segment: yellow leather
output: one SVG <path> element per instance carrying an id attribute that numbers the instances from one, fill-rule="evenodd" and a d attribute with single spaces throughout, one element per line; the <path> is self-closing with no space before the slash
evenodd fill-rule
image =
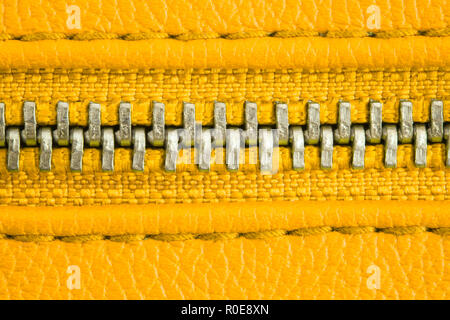
<path id="1" fill-rule="evenodd" d="M 367 37 L 343 38 L 304 37 L 286 38 L 269 37 L 232 40 L 219 39 L 183 41 L 171 39 L 142 40 L 138 41 L 112 40 L 79 41 L 75 40 L 51 40 L 23 41 L 9 40 L 1 43 L 0 62 L 0 69 L 19 68 L 86 68 L 131 69 L 152 68 L 165 69 L 188 68 L 239 68 L 260 69 L 300 68 L 308 70 L 350 68 L 424 68 L 428 67 L 439 68 L 448 67 L 446 54 L 450 49 L 450 36 L 428 37 L 418 35 L 399 38 L 381 39 Z M 244 51 L 243 48 L 252 48 Z"/>
<path id="2" fill-rule="evenodd" d="M 0 32 L 17 36 L 38 32 L 57 33 L 69 32 L 74 33 L 97 31 L 123 34 L 143 32 L 161 32 L 170 34 L 197 33 L 213 33 L 226 34 L 239 32 L 260 31 L 268 32 L 308 30 L 317 32 L 351 30 L 367 30 L 368 7 L 374 4 L 378 5 L 383 16 L 380 25 L 380 30 L 416 30 L 443 29 L 449 26 L 450 16 L 446 0 L 419 1 L 409 0 L 382 0 L 375 3 L 370 0 L 319 1 L 315 0 L 298 1 L 294 0 L 268 0 L 263 2 L 256 0 L 245 1 L 233 0 L 224 1 L 216 0 L 207 2 L 200 0 L 155 0 L 150 3 L 137 0 L 78 0 L 66 1 L 62 0 L 38 2 L 30 0 L 3 3 L 0 9 L 4 18 L 1 22 Z M 68 29 L 66 9 L 70 5 L 76 5 L 80 8 L 81 22 L 81 29 Z"/>
<path id="3" fill-rule="evenodd" d="M 216 242 L 194 240 L 172 243 L 148 240 L 131 243 L 119 243 L 108 241 L 95 241 L 84 243 L 68 243 L 54 242 L 28 243 L 11 240 L 1 240 L 0 247 L 2 253 L 1 268 L 6 273 L 0 281 L 1 297 L 7 299 L 124 299 L 281 299 L 352 299 L 356 298 L 365 299 L 383 298 L 392 299 L 448 299 L 448 241 L 437 235 L 427 233 L 402 236 L 373 234 L 352 236 L 332 233 L 304 238 L 285 236 L 269 240 L 238 239 Z M 381 290 L 370 290 L 366 285 L 369 267 L 375 264 L 383 270 Z M 67 268 L 71 265 L 79 265 L 81 272 L 81 289 L 68 290 L 66 286 Z"/>
<path id="4" fill-rule="evenodd" d="M 269 206 L 263 203 L 196 205 L 162 205 L 102 207 L 86 207 L 81 212 L 78 207 L 46 208 L 29 208 L 5 207 L 0 218 L 0 251 L 2 255 L 0 262 L 0 297 L 9 299 L 82 298 L 210 299 L 225 298 L 235 299 L 332 298 L 444 299 L 448 297 L 449 238 L 450 222 L 448 213 L 441 210 L 448 202 L 431 201 L 393 202 L 389 201 L 337 202 L 277 202 Z M 73 265 L 80 266 L 81 288 L 69 290 L 66 284 L 69 276 L 67 268 Z M 372 265 L 380 269 L 380 289 L 374 289 L 367 285 Z M 298 230 L 303 231 L 286 235 L 283 230 Z M 215 234 L 232 235 L 212 238 L 204 236 Z M 143 240 L 142 235 L 151 236 Z M 110 235 L 107 240 L 102 235 Z"/>
<path id="5" fill-rule="evenodd" d="M 414 168 L 411 145 L 399 146 L 398 169 L 383 168 L 383 146 L 367 146 L 365 170 L 349 169 L 351 150 L 347 147 L 334 147 L 334 167 L 330 172 L 319 169 L 318 148 L 307 146 L 305 171 L 292 172 L 289 151 L 281 147 L 281 167 L 277 175 L 261 176 L 254 165 L 244 165 L 238 173 L 230 173 L 221 165 L 214 165 L 210 173 L 199 173 L 194 165 L 180 165 L 176 174 L 166 174 L 161 168 L 163 150 L 147 150 L 145 173 L 131 172 L 130 150 L 117 149 L 115 174 L 101 172 L 99 150 L 86 149 L 82 173 L 70 173 L 68 148 L 55 148 L 51 173 L 39 173 L 37 148 L 22 149 L 20 173 L 9 173 L 4 166 L 6 150 L 0 148 L 0 299 L 111 299 L 130 298 L 157 299 L 314 299 L 448 299 L 450 285 L 449 258 L 450 254 L 449 171 L 444 165 L 445 144 L 428 145 L 428 168 Z M 258 103 L 260 124 L 274 124 L 273 101 L 289 102 L 291 124 L 305 124 L 307 100 L 321 102 L 321 123 L 336 124 L 338 100 L 344 99 L 352 103 L 352 122 L 367 123 L 367 104 L 370 98 L 383 101 L 383 122 L 398 123 L 398 100 L 407 98 L 414 103 L 414 122 L 428 122 L 431 98 L 444 101 L 444 119 L 450 121 L 449 95 L 450 9 L 445 0 L 283 1 L 236 1 L 161 0 L 153 1 L 124 0 L 22 1 L 0 3 L 0 101 L 6 103 L 6 125 L 23 125 L 21 107 L 24 100 L 36 101 L 38 125 L 55 125 L 55 103 L 60 100 L 71 102 L 70 124 L 86 126 L 88 101 L 102 103 L 102 125 L 117 126 L 117 105 L 121 100 L 133 103 L 133 124 L 151 125 L 151 101 L 163 101 L 167 107 L 167 125 L 179 126 L 182 122 L 182 101 L 194 102 L 203 125 L 212 125 L 214 100 L 227 102 L 227 122 L 232 125 L 243 125 L 243 102 L 248 99 Z M 80 288 L 69 288 L 70 266 L 80 267 Z M 380 25 L 375 28 L 367 26 L 374 4 L 381 13 Z M 379 286 L 372 283 L 374 269 L 379 271 Z"/>
<path id="6" fill-rule="evenodd" d="M 270 203 L 258 201 L 249 201 L 241 203 L 230 203 L 162 205 L 154 204 L 138 205 L 76 206 L 3 206 L 0 218 L 0 234 L 12 236 L 35 235 L 44 235 L 60 237 L 67 236 L 100 235 L 104 236 L 176 234 L 241 233 L 261 232 L 267 230 L 290 230 L 328 226 L 337 228 L 348 227 L 362 227 L 366 226 L 380 228 L 420 226 L 433 229 L 450 227 L 450 215 L 441 209 L 449 205 L 450 201 L 392 201 L 388 200 L 362 201 L 331 201 L 274 201 Z"/>

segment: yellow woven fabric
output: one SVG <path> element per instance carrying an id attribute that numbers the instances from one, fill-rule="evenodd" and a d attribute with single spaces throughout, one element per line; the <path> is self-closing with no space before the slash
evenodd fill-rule
<path id="1" fill-rule="evenodd" d="M 85 149 L 82 173 L 70 172 L 70 150 L 66 148 L 58 148 L 53 151 L 52 172 L 39 172 L 39 148 L 27 148 L 22 150 L 20 161 L 21 170 L 16 173 L 7 172 L 6 166 L 0 166 L 0 204 L 5 205 L 64 205 L 174 203 L 258 200 L 262 201 L 285 200 L 385 200 L 393 199 L 408 200 L 445 200 L 450 199 L 448 191 L 450 187 L 450 169 L 445 168 L 443 159 L 446 145 L 440 144 L 428 145 L 427 168 L 423 169 L 415 168 L 413 160 L 413 145 L 400 145 L 398 152 L 398 169 L 385 169 L 383 161 L 384 152 L 382 145 L 368 146 L 366 150 L 364 170 L 350 170 L 351 156 L 351 148 L 339 146 L 334 147 L 333 162 L 333 169 L 329 171 L 320 169 L 320 153 L 318 147 L 307 146 L 305 152 L 305 171 L 292 171 L 290 149 L 280 147 L 279 172 L 273 175 L 261 175 L 258 164 L 248 164 L 248 149 L 246 163 L 235 173 L 227 171 L 225 165 L 213 164 L 209 173 L 199 172 L 195 164 L 178 164 L 176 173 L 167 173 L 162 168 L 164 157 L 164 149 L 147 149 L 145 171 L 141 173 L 131 171 L 132 149 L 115 149 L 115 171 L 111 173 L 101 172 L 101 151 L 97 149 Z M 5 163 L 6 149 L 0 149 L 0 163 Z"/>
<path id="2" fill-rule="evenodd" d="M 321 103 L 321 122 L 335 124 L 338 116 L 337 103 L 341 99 L 351 102 L 352 106 L 351 118 L 353 123 L 366 123 L 368 118 L 368 105 L 369 97 L 383 102 L 383 122 L 398 122 L 398 105 L 400 99 L 410 99 L 413 103 L 413 119 L 417 122 L 428 122 L 430 102 L 433 97 L 444 101 L 444 121 L 450 121 L 450 73 L 448 69 L 428 68 L 430 69 L 381 70 L 377 71 L 348 69 L 312 72 L 299 69 L 271 70 L 255 70 L 241 69 L 131 70 L 66 69 L 0 70 L 0 100 L 6 104 L 6 121 L 8 125 L 19 125 L 23 124 L 22 111 L 23 100 L 35 101 L 37 105 L 36 115 L 38 123 L 42 125 L 54 125 L 56 121 L 56 102 L 61 101 L 71 102 L 70 121 L 72 125 L 87 125 L 88 109 L 89 100 L 102 104 L 102 125 L 118 125 L 118 107 L 120 100 L 133 103 L 132 122 L 137 125 L 151 125 L 151 104 L 153 100 L 164 102 L 166 106 L 166 125 L 182 125 L 182 101 L 195 102 L 197 119 L 205 125 L 213 125 L 213 101 L 217 100 L 227 103 L 227 122 L 231 125 L 242 125 L 244 121 L 243 105 L 245 100 L 253 101 L 258 104 L 258 121 L 262 124 L 275 124 L 273 102 L 278 100 L 289 103 L 289 120 L 291 124 L 304 124 L 306 119 L 306 101 L 311 100 Z"/>

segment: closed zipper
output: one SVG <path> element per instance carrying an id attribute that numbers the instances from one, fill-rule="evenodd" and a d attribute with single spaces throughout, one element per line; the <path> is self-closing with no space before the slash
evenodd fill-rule
<path id="1" fill-rule="evenodd" d="M 382 123 L 382 103 L 371 100 L 368 105 L 369 111 L 369 121 L 364 124 L 351 124 L 351 103 L 344 101 L 338 102 L 337 125 L 320 124 L 320 104 L 312 101 L 307 102 L 307 118 L 306 125 L 289 125 L 289 104 L 275 101 L 276 126 L 258 126 L 257 111 L 257 104 L 249 101 L 244 102 L 245 118 L 244 128 L 227 126 L 226 117 L 226 103 L 214 102 L 214 127 L 209 128 L 196 121 L 195 104 L 183 102 L 183 127 L 173 127 L 165 125 L 165 104 L 156 101 L 152 102 L 152 127 L 134 126 L 132 122 L 132 104 L 124 102 L 119 104 L 119 128 L 101 125 L 101 104 L 90 102 L 88 110 L 88 124 L 86 128 L 70 125 L 69 118 L 70 108 L 68 102 L 58 102 L 56 106 L 57 115 L 56 127 L 45 126 L 39 127 L 36 121 L 36 103 L 26 100 L 23 105 L 23 115 L 24 123 L 22 127 L 8 126 L 5 122 L 5 104 L 0 102 L 0 146 L 7 147 L 7 170 L 18 172 L 21 147 L 40 147 L 39 165 L 40 171 L 51 171 L 52 151 L 54 146 L 71 148 L 70 169 L 76 172 L 82 171 L 83 155 L 85 147 L 102 149 L 102 171 L 114 171 L 114 153 L 116 148 L 132 148 L 132 170 L 144 171 L 146 148 L 165 148 L 164 170 L 175 173 L 179 161 L 190 161 L 189 151 L 194 153 L 194 161 L 200 171 L 210 171 L 211 163 L 226 164 L 228 171 L 237 171 L 245 159 L 242 155 L 245 148 L 256 150 L 248 160 L 250 164 L 259 164 L 259 168 L 262 173 L 273 173 L 277 171 L 276 160 L 278 146 L 290 147 L 293 170 L 303 170 L 305 165 L 305 145 L 317 145 L 320 149 L 320 167 L 325 170 L 333 167 L 333 145 L 352 146 L 351 168 L 363 170 L 366 145 L 384 144 L 384 167 L 389 168 L 396 168 L 398 144 L 414 144 L 414 163 L 416 167 L 427 167 L 427 143 L 441 143 L 445 138 L 446 144 L 445 166 L 450 166 L 450 123 L 443 122 L 443 102 L 439 100 L 430 100 L 430 120 L 426 123 L 413 122 L 413 103 L 407 100 L 401 100 L 399 106 L 399 123 Z M 180 157 L 180 150 L 189 155 Z"/>

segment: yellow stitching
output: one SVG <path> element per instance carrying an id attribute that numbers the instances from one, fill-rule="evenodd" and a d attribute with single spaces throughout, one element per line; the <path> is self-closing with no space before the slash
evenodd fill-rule
<path id="1" fill-rule="evenodd" d="M 134 234 L 116 235 L 112 236 L 96 234 L 90 235 L 66 236 L 38 235 L 33 234 L 21 235 L 14 235 L 0 234 L 0 240 L 12 240 L 24 242 L 49 242 L 54 241 L 71 242 L 106 241 L 125 242 L 149 240 L 154 240 L 167 242 L 192 240 L 215 241 L 221 241 L 242 238 L 256 240 L 261 240 L 281 237 L 284 236 L 294 236 L 301 237 L 327 234 L 334 232 L 346 235 L 360 235 L 372 233 L 383 233 L 397 236 L 414 235 L 422 233 L 432 233 L 441 236 L 450 236 L 450 227 L 434 228 L 428 228 L 424 226 L 404 226 L 385 228 L 379 228 L 371 226 L 359 226 L 339 227 L 321 226 L 317 227 L 303 228 L 291 230 L 283 230 L 277 229 L 243 233 L 228 232 L 208 233 L 189 233 L 167 234 L 150 234 L 146 235 L 140 234 Z"/>
<path id="2" fill-rule="evenodd" d="M 264 239 L 269 238 L 278 237 L 286 235 L 288 231 L 286 230 L 281 230 L 275 229 L 277 230 L 268 230 L 255 232 L 243 233 L 242 232 L 241 236 L 247 239 Z"/>
<path id="3" fill-rule="evenodd" d="M 377 231 L 375 227 L 365 226 L 367 227 L 343 227 L 335 228 L 334 231 L 344 234 L 361 234 L 372 233 Z"/>
<path id="4" fill-rule="evenodd" d="M 303 236 L 314 235 L 326 233 L 334 231 L 333 230 L 333 228 L 328 226 L 322 226 L 320 227 L 314 227 L 302 228 L 291 231 L 290 230 L 290 235 Z"/>
<path id="5" fill-rule="evenodd" d="M 450 236 L 450 227 L 443 227 L 435 229 L 434 230 L 433 232 L 439 235 L 444 236 Z"/>
<path id="6" fill-rule="evenodd" d="M 124 234 L 126 235 L 122 235 L 110 236 L 109 239 L 111 241 L 118 242 L 122 242 L 141 241 L 143 240 L 147 237 L 143 234 Z"/>
<path id="7" fill-rule="evenodd" d="M 104 236 L 100 235 L 94 235 L 88 235 L 68 236 L 63 236 L 58 239 L 64 242 L 80 242 L 93 241 L 104 240 Z"/>
<path id="8" fill-rule="evenodd" d="M 149 235 L 145 238 L 162 241 L 184 241 L 191 240 L 195 239 L 195 234 L 191 233 L 181 233 L 177 234 L 163 234 Z"/>
<path id="9" fill-rule="evenodd" d="M 402 227 L 386 228 L 383 231 L 383 232 L 396 235 L 398 236 L 402 235 L 411 234 L 416 234 L 426 232 L 426 227 L 422 226 L 404 226 L 406 227 Z M 443 235 L 446 233 L 442 234 Z"/>
<path id="10" fill-rule="evenodd" d="M 411 36 L 422 36 L 435 37 L 448 36 L 450 33 L 450 28 L 421 30 L 409 29 L 371 31 L 359 30 L 343 30 L 319 32 L 308 30 L 283 30 L 270 32 L 266 31 L 247 31 L 234 33 L 222 34 L 214 32 L 195 32 L 179 34 L 170 34 L 162 32 L 146 32 L 122 34 L 107 32 L 92 31 L 73 34 L 69 34 L 58 32 L 39 32 L 22 35 L 16 35 L 4 33 L 0 34 L 0 40 L 38 41 L 47 40 L 70 40 L 81 41 L 117 39 L 129 41 L 160 39 L 174 39 L 184 41 L 205 39 L 217 39 L 221 38 L 228 39 L 243 39 L 273 37 L 287 38 L 296 37 L 318 37 L 341 38 L 362 38 L 366 37 L 385 38 L 395 38 Z"/>

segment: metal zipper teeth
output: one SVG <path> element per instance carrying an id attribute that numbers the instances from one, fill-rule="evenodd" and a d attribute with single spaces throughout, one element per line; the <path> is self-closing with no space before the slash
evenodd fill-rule
<path id="1" fill-rule="evenodd" d="M 338 107 L 338 120 L 336 126 L 320 125 L 320 104 L 310 101 L 307 105 L 307 122 L 305 126 L 294 125 L 290 126 L 288 120 L 288 104 L 275 102 L 276 120 L 276 128 L 258 128 L 256 103 L 245 101 L 245 129 L 227 127 L 226 118 L 226 105 L 221 102 L 214 102 L 214 128 L 202 128 L 201 124 L 195 121 L 195 105 L 191 103 L 183 103 L 183 128 L 166 128 L 165 123 L 165 105 L 160 102 L 153 102 L 153 119 L 151 129 L 141 126 L 133 126 L 131 121 L 132 105 L 123 101 L 119 106 L 119 127 L 116 131 L 111 127 L 101 127 L 101 104 L 89 103 L 88 128 L 71 127 L 69 121 L 69 104 L 65 102 L 57 102 L 57 113 L 56 130 L 49 127 L 38 127 L 35 114 L 36 106 L 35 102 L 26 101 L 23 105 L 24 128 L 5 126 L 5 105 L 0 102 L 0 146 L 7 146 L 7 170 L 18 171 L 21 144 L 40 147 L 39 167 L 41 171 L 51 171 L 52 147 L 55 146 L 71 146 L 70 167 L 72 171 L 82 171 L 84 146 L 102 148 L 102 170 L 107 171 L 114 171 L 114 154 L 116 146 L 133 148 L 132 170 L 144 171 L 146 146 L 166 148 L 164 169 L 169 172 L 175 172 L 180 149 L 195 149 L 195 162 L 201 171 L 210 171 L 212 149 L 225 149 L 225 162 L 229 171 L 239 170 L 241 150 L 246 147 L 258 147 L 260 171 L 265 172 L 272 172 L 274 149 L 278 146 L 290 146 L 292 155 L 292 166 L 295 171 L 304 169 L 304 155 L 305 145 L 320 145 L 321 169 L 331 169 L 333 164 L 333 144 L 352 145 L 352 164 L 353 169 L 364 169 L 365 145 L 384 143 L 384 165 L 388 168 L 395 168 L 397 164 L 397 151 L 399 143 L 414 143 L 414 162 L 417 167 L 426 167 L 427 142 L 442 142 L 445 138 L 447 149 L 445 159 L 446 166 L 450 166 L 450 124 L 443 124 L 443 102 L 439 100 L 432 100 L 430 106 L 430 120 L 427 124 L 413 122 L 413 104 L 409 101 L 401 99 L 399 107 L 399 124 L 382 124 L 382 103 L 375 101 L 369 101 L 369 121 L 367 125 L 351 123 L 350 102 L 340 101 Z"/>

